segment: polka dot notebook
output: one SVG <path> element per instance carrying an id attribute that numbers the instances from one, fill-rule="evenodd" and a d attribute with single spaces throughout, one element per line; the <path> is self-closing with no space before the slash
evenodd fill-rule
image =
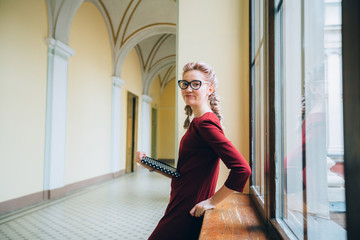
<path id="1" fill-rule="evenodd" d="M 141 162 L 155 169 L 176 177 L 180 177 L 180 174 L 177 170 L 177 169 L 167 164 L 160 161 L 146 156 L 142 158 Z"/>

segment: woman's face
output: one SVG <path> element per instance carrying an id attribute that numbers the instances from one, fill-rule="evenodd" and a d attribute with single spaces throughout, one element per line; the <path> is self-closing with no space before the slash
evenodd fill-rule
<path id="1" fill-rule="evenodd" d="M 211 84 L 208 83 L 210 82 L 205 81 L 205 79 L 201 71 L 195 70 L 194 70 L 186 72 L 183 76 L 183 80 L 190 82 L 194 80 L 198 80 L 202 81 L 202 83 L 201 87 L 197 90 L 191 89 L 190 85 L 185 89 L 181 89 L 182 96 L 186 104 L 186 105 L 190 105 L 192 107 L 199 107 L 203 105 L 204 104 L 208 104 L 208 97 L 211 93 Z"/>

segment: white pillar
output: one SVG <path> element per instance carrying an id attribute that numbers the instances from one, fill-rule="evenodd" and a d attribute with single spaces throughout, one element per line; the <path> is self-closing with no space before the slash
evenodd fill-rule
<path id="1" fill-rule="evenodd" d="M 121 96 L 121 87 L 125 82 L 125 81 L 116 76 L 112 76 L 112 105 L 111 128 L 111 164 L 111 173 L 115 173 L 120 171 L 120 147 L 121 127 L 120 122 Z"/>
<path id="2" fill-rule="evenodd" d="M 44 190 L 49 190 L 63 187 L 65 183 L 65 151 L 66 129 L 66 117 L 68 66 L 68 58 L 74 54 L 74 52 L 70 47 L 58 40 L 50 38 L 46 40 L 48 47 L 48 62 L 47 85 L 47 95 L 46 118 L 45 154 L 44 173 Z"/>
<path id="3" fill-rule="evenodd" d="M 149 157 L 151 154 L 151 104 L 152 98 L 147 95 L 143 95 L 142 98 L 142 112 L 141 116 L 142 120 L 141 121 L 141 131 L 142 129 L 141 136 L 141 148 Z"/>

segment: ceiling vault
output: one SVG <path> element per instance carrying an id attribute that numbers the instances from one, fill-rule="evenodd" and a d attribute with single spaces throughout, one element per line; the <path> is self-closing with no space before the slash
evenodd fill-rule
<path id="1" fill-rule="evenodd" d="M 71 25 L 74 16 L 82 3 L 87 1 L 93 3 L 99 10 L 103 17 L 108 30 L 109 38 L 111 43 L 113 59 L 113 75 L 121 77 L 122 66 L 125 59 L 130 50 L 135 48 L 138 54 L 139 60 L 142 70 L 144 93 L 148 92 L 149 86 L 157 76 L 162 76 L 161 79 L 167 79 L 169 74 L 171 79 L 175 78 L 176 33 L 176 1 L 172 0 L 153 0 L 149 1 L 139 0 L 123 0 L 119 1 L 107 0 L 47 0 L 49 20 L 49 37 L 56 39 L 68 44 Z M 160 86 L 163 86 L 163 81 Z"/>

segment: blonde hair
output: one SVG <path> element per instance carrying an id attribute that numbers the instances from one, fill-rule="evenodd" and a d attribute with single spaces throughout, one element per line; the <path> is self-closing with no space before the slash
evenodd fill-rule
<path id="1" fill-rule="evenodd" d="M 217 94 L 216 95 L 217 81 L 218 81 L 215 72 L 211 66 L 210 65 L 203 62 L 191 62 L 186 64 L 185 64 L 183 68 L 183 77 L 186 72 L 187 72 L 195 70 L 200 71 L 203 75 L 206 81 L 210 82 L 214 87 L 214 88 L 213 92 L 209 95 L 209 104 L 213 114 L 214 112 L 220 121 L 222 120 L 222 116 L 220 113 L 219 98 Z M 190 105 L 186 105 L 184 109 L 187 116 L 187 117 L 184 123 L 184 128 L 186 129 L 189 127 L 190 123 L 190 117 L 192 114 L 192 110 Z"/>

